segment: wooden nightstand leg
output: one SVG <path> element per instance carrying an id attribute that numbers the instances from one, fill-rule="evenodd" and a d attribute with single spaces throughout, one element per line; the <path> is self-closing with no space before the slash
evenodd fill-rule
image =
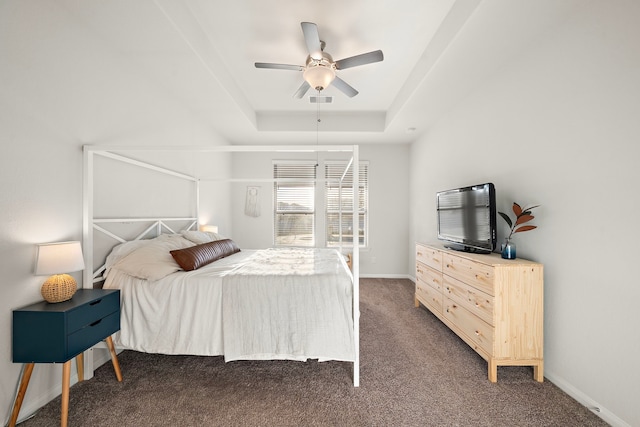
<path id="1" fill-rule="evenodd" d="M 60 423 L 61 427 L 67 427 L 68 421 L 69 397 L 70 382 L 71 360 L 69 360 L 63 364 L 62 380 L 61 413 L 61 421 Z"/>
<path id="2" fill-rule="evenodd" d="M 78 382 L 82 382 L 84 379 L 84 360 L 83 353 L 81 353 L 76 356 L 76 363 L 78 379 Z"/>
<path id="3" fill-rule="evenodd" d="M 34 363 L 28 363 L 24 365 L 22 377 L 16 399 L 8 426 L 11 427 L 15 427 L 17 421 L 21 406 L 25 396 L 33 369 L 34 369 Z"/>
<path id="4" fill-rule="evenodd" d="M 110 336 L 105 339 L 105 340 L 111 355 L 112 362 L 117 379 L 120 383 L 122 380 L 122 376 L 114 345 L 111 336 Z"/>

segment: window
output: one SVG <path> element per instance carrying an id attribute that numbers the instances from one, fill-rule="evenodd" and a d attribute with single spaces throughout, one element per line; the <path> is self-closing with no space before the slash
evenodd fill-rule
<path id="1" fill-rule="evenodd" d="M 326 237 L 327 247 L 339 247 L 341 233 L 343 243 L 353 243 L 353 237 L 353 169 L 349 168 L 342 182 L 340 181 L 348 162 L 326 162 L 325 167 L 325 175 Z M 367 247 L 368 223 L 368 163 L 360 161 L 359 172 L 358 201 L 358 239 L 360 247 Z"/>
<path id="2" fill-rule="evenodd" d="M 278 161 L 273 164 L 274 184 L 274 246 L 315 246 L 315 194 L 316 162 L 296 161 L 292 162 Z"/>

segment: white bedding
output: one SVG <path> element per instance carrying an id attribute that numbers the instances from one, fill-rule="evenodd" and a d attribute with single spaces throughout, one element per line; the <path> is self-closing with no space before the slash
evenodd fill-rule
<path id="1" fill-rule="evenodd" d="M 127 274 L 119 267 L 126 267 L 122 260 L 134 253 L 137 247 L 130 251 L 120 248 L 107 264 L 108 272 L 104 288 L 120 289 L 122 302 L 121 331 L 114 336 L 117 347 L 152 353 L 206 355 L 224 355 L 226 361 L 246 359 L 332 360 L 355 361 L 353 328 L 353 281 L 343 257 L 334 249 L 271 249 L 255 251 L 244 250 L 190 272 L 179 271 L 171 273 L 158 280 L 147 280 Z M 166 238 L 168 246 L 181 246 L 182 242 Z"/>

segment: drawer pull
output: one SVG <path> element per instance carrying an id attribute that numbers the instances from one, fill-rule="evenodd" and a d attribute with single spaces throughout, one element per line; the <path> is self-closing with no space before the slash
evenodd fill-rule
<path id="1" fill-rule="evenodd" d="M 477 330 L 475 330 L 475 334 L 476 336 L 480 336 L 481 335 L 479 331 Z"/>
<path id="2" fill-rule="evenodd" d="M 89 304 L 89 305 L 93 306 L 98 304 L 103 300 L 101 299 L 94 301 Z"/>
<path id="3" fill-rule="evenodd" d="M 98 325 L 100 322 L 101 324 L 102 319 L 100 319 L 94 322 L 89 325 L 91 327 Z"/>

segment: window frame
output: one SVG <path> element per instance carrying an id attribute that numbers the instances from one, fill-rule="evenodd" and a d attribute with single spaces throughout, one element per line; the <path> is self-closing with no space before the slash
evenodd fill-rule
<path id="1" fill-rule="evenodd" d="M 317 186 L 317 162 L 307 160 L 273 160 L 272 165 L 273 181 L 273 229 L 272 238 L 274 247 L 315 247 L 317 240 L 316 232 L 317 208 L 316 198 Z M 304 230 L 304 226 L 300 229 L 308 232 L 303 235 L 311 238 L 305 242 L 305 237 L 294 237 L 292 242 L 284 243 L 285 236 L 279 222 L 286 216 L 292 216 L 292 222 L 296 222 L 295 216 L 310 216 L 310 230 Z M 299 206 L 305 206 L 305 202 L 310 205 L 310 209 L 282 209 L 280 190 L 287 191 L 294 191 L 290 188 L 287 190 L 286 182 L 293 187 L 297 186 L 310 188 L 310 194 L 304 195 L 299 195 Z M 288 197 L 284 199 L 292 204 L 296 202 L 296 197 Z M 282 175 L 278 170 L 279 165 L 282 169 Z"/>
<path id="2" fill-rule="evenodd" d="M 351 193 L 353 189 L 353 168 L 349 161 L 341 160 L 326 160 L 323 164 L 323 173 L 325 182 L 323 199 L 324 201 L 324 238 L 326 247 L 339 248 L 344 244 L 353 245 L 353 235 L 350 241 L 344 241 L 344 235 L 340 232 L 345 225 L 349 228 L 353 225 L 353 205 L 347 207 L 347 209 L 340 209 L 340 202 L 331 202 L 328 197 L 332 197 L 330 193 L 330 185 L 336 181 L 338 175 L 343 176 L 348 184 L 342 184 L 343 181 L 338 180 L 339 185 L 338 196 L 340 199 L 344 188 Z M 364 249 L 368 248 L 369 244 L 369 171 L 370 165 L 368 161 L 359 161 L 358 198 L 357 206 L 358 216 L 362 216 L 362 220 L 357 221 L 362 223 L 363 235 L 358 237 L 359 248 Z M 340 216 L 348 215 L 349 219 L 345 220 L 340 219 L 338 225 L 340 229 L 339 236 L 342 234 L 342 239 L 338 238 L 338 241 L 334 243 L 330 237 L 331 220 L 328 216 L 336 214 Z M 338 208 L 331 208 L 331 206 L 338 206 Z M 329 171 L 330 167 L 334 170 Z M 349 169 L 345 171 L 348 165 Z"/>

